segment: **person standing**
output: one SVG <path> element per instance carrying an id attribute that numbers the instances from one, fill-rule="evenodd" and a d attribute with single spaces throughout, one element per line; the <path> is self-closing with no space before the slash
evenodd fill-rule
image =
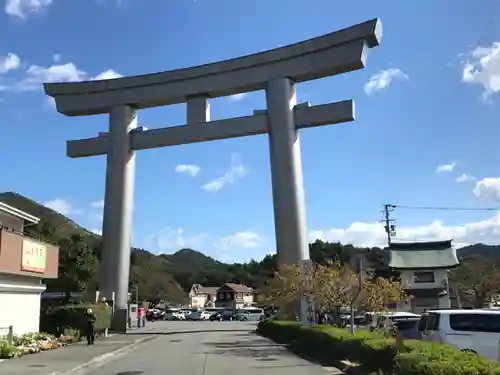
<path id="1" fill-rule="evenodd" d="M 137 326 L 139 329 L 142 325 L 143 328 L 145 325 L 145 311 L 143 303 L 142 302 L 139 306 L 137 316 Z"/>
<path id="2" fill-rule="evenodd" d="M 87 309 L 85 316 L 86 321 L 85 322 L 85 333 L 88 345 L 92 345 L 94 344 L 95 336 L 95 327 L 96 317 L 92 310 L 91 309 Z"/>

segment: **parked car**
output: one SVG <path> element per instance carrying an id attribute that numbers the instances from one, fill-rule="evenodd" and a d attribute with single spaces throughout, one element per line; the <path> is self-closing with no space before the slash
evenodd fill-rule
<path id="1" fill-rule="evenodd" d="M 194 321 L 201 320 L 209 320 L 210 316 L 213 315 L 209 312 L 204 310 L 201 310 L 193 312 L 189 315 L 189 320 L 196 320 Z"/>
<path id="2" fill-rule="evenodd" d="M 200 320 L 199 318 L 199 314 L 202 310 L 198 308 L 195 308 L 190 310 L 184 315 L 186 316 L 186 320 Z"/>
<path id="3" fill-rule="evenodd" d="M 195 309 L 182 309 L 181 311 L 184 315 L 185 316 L 185 320 L 190 320 L 189 316 L 193 313 L 191 312 L 198 311 Z"/>
<path id="4" fill-rule="evenodd" d="M 386 330 L 390 331 L 392 329 L 392 325 L 396 322 L 405 321 L 419 321 L 421 317 L 420 315 L 406 312 L 390 312 L 386 313 L 376 313 L 373 318 L 370 327 L 370 331 L 381 330 Z"/>
<path id="5" fill-rule="evenodd" d="M 223 310 L 225 311 L 220 311 L 213 314 L 209 317 L 210 322 L 211 321 L 218 321 L 216 320 L 223 321 L 227 321 L 238 320 L 238 315 L 236 311 L 230 310 Z"/>
<path id="6" fill-rule="evenodd" d="M 172 313 L 172 320 L 186 320 L 186 318 L 185 314 L 181 311 L 177 311 Z"/>
<path id="7" fill-rule="evenodd" d="M 260 321 L 264 319 L 265 315 L 263 310 L 259 308 L 250 308 L 246 309 L 243 309 L 238 311 L 238 320 L 245 321 Z"/>
<path id="8" fill-rule="evenodd" d="M 179 309 L 175 309 L 171 308 L 173 309 L 167 309 L 165 316 L 165 320 L 185 320 L 185 315 L 183 311 Z"/>
<path id="9" fill-rule="evenodd" d="M 464 352 L 475 353 L 494 361 L 500 361 L 500 311 L 491 309 L 472 309 L 468 310 L 464 309 L 438 309 L 428 311 L 423 314 L 418 326 L 423 341 L 432 341 L 453 346 Z"/>
<path id="10" fill-rule="evenodd" d="M 422 338 L 421 334 L 419 331 L 419 325 L 420 319 L 415 319 L 411 320 L 394 321 L 394 327 L 397 331 L 401 332 L 403 339 L 416 339 L 418 340 Z"/>
<path id="11" fill-rule="evenodd" d="M 146 318 L 149 322 L 150 321 L 164 320 L 165 314 L 165 312 L 161 310 L 155 309 L 151 309 L 146 312 Z"/>

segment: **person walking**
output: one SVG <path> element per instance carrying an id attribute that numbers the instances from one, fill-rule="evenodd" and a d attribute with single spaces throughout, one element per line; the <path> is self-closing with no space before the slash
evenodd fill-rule
<path id="1" fill-rule="evenodd" d="M 86 321 L 85 324 L 86 324 L 85 329 L 85 333 L 88 345 L 92 345 L 94 344 L 95 334 L 95 327 L 96 317 L 92 310 L 91 309 L 87 309 L 85 316 Z"/>
<path id="2" fill-rule="evenodd" d="M 142 302 L 139 306 L 138 311 L 138 317 L 137 324 L 138 328 L 143 327 L 145 327 L 145 310 L 144 305 Z"/>

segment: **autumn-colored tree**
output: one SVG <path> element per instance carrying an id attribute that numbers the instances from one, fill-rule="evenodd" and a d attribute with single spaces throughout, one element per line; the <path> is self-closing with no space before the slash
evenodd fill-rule
<path id="1" fill-rule="evenodd" d="M 409 298 L 400 282 L 385 278 L 379 277 L 367 279 L 364 283 L 362 292 L 358 301 L 358 306 L 368 311 L 385 311 L 390 303 L 406 301 Z"/>
<path id="2" fill-rule="evenodd" d="M 337 319 L 340 317 L 340 308 L 349 306 L 352 300 L 356 297 L 358 289 L 357 284 L 357 276 L 348 265 L 342 265 L 338 263 L 327 263 L 324 265 L 316 265 L 314 268 L 314 278 L 315 282 L 314 297 L 316 309 L 322 311 L 333 311 Z"/>
<path id="3" fill-rule="evenodd" d="M 310 292 L 314 293 L 314 285 L 311 285 L 315 271 L 311 268 L 301 268 L 297 265 L 285 265 L 278 271 L 274 275 L 261 290 L 263 304 L 278 307 L 281 315 L 286 318 L 294 318 L 300 309 L 301 299 L 304 293 Z"/>
<path id="4" fill-rule="evenodd" d="M 386 309 L 389 303 L 404 301 L 407 297 L 400 283 L 389 279 L 365 277 L 362 289 L 359 288 L 357 274 L 346 264 L 342 265 L 338 263 L 315 264 L 305 269 L 298 266 L 285 266 L 281 268 L 262 290 L 264 304 L 277 306 L 285 317 L 291 317 L 299 312 L 301 296 L 307 293 L 313 293 L 316 310 L 333 312 L 338 319 L 341 308 L 347 308 L 353 303 L 358 308 L 362 308 L 371 311 L 382 311 Z M 366 272 L 368 277 L 372 272 Z"/>

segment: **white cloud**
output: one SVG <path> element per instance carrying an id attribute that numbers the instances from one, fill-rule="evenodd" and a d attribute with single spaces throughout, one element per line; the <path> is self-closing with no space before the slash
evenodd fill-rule
<path id="1" fill-rule="evenodd" d="M 95 76 L 90 75 L 76 66 L 72 61 L 64 64 L 57 64 L 49 66 L 30 65 L 24 73 L 24 77 L 18 82 L 9 86 L 5 85 L 5 90 L 26 91 L 34 91 L 41 90 L 43 82 L 75 82 L 87 80 L 98 80 L 118 78 L 122 76 L 121 74 L 111 69 L 109 69 L 100 73 Z"/>
<path id="2" fill-rule="evenodd" d="M 268 251 L 266 251 L 266 241 L 262 236 L 255 232 L 247 230 L 219 238 L 213 245 L 213 256 L 220 261 L 228 263 L 241 262 L 247 262 L 253 259 L 260 259 L 264 257 Z"/>
<path id="3" fill-rule="evenodd" d="M 170 227 L 152 236 L 150 241 L 151 241 L 154 247 L 161 251 L 176 251 L 182 248 L 193 248 L 197 249 L 203 246 L 207 237 L 206 233 L 192 236 L 187 234 L 183 228 L 172 228 Z"/>
<path id="4" fill-rule="evenodd" d="M 270 252 L 266 247 L 266 242 L 264 238 L 258 234 L 252 231 L 244 231 L 214 239 L 208 233 L 194 234 L 190 234 L 185 229 L 181 228 L 168 227 L 168 228 L 151 236 L 147 239 L 145 247 L 150 249 L 154 249 L 156 253 L 171 253 L 179 250 L 183 248 L 189 248 L 203 252 L 221 261 L 230 263 L 247 261 L 253 258 L 258 260 Z"/>
<path id="5" fill-rule="evenodd" d="M 240 94 L 235 94 L 228 97 L 229 100 L 236 101 L 242 100 L 244 98 L 249 94 L 247 93 L 238 93 Z"/>
<path id="6" fill-rule="evenodd" d="M 67 200 L 60 198 L 55 198 L 57 199 L 50 200 L 44 203 L 44 207 L 45 206 L 55 211 L 64 215 L 72 214 L 73 210 L 73 209 L 71 205 Z"/>
<path id="7" fill-rule="evenodd" d="M 401 70 L 397 68 L 393 68 L 391 69 L 384 70 L 372 76 L 369 80 L 365 85 L 364 89 L 366 94 L 370 95 L 375 92 L 381 90 L 388 88 L 394 80 L 399 80 L 406 81 L 410 78 Z"/>
<path id="8" fill-rule="evenodd" d="M 109 69 L 105 71 L 90 79 L 91 80 L 101 80 L 114 79 L 124 77 L 121 74 L 111 69 Z"/>
<path id="9" fill-rule="evenodd" d="M 129 3 L 129 0 L 95 0 L 95 2 L 98 6 L 111 5 L 115 5 L 120 8 L 122 7 L 126 7 Z"/>
<path id="10" fill-rule="evenodd" d="M 450 172 L 454 170 L 456 166 L 456 162 L 452 162 L 448 164 L 441 164 L 436 167 L 435 172 L 439 174 L 439 173 Z"/>
<path id="11" fill-rule="evenodd" d="M 494 177 L 488 177 L 476 182 L 476 186 L 473 190 L 473 194 L 480 200 L 491 203 L 496 203 L 500 202 L 500 177 L 492 178 Z"/>
<path id="12" fill-rule="evenodd" d="M 478 47 L 476 48 L 468 54 L 469 60 L 464 63 L 462 75 L 463 82 L 471 84 L 477 84 L 483 86 L 483 99 L 488 99 L 491 95 L 500 92 L 500 42 L 494 42 L 490 47 Z"/>
<path id="13" fill-rule="evenodd" d="M 52 0 L 5 0 L 5 13 L 11 16 L 20 18 L 21 19 L 26 19 L 28 13 L 36 13 L 40 11 L 44 8 L 48 7 L 52 4 Z"/>
<path id="14" fill-rule="evenodd" d="M 459 225 L 446 225 L 442 222 L 437 220 L 425 225 L 409 227 L 402 227 L 396 228 L 396 241 L 429 240 L 427 241 L 453 239 L 456 246 L 459 247 L 477 243 L 494 244 L 500 244 L 500 214 L 498 213 L 487 219 L 479 221 L 466 223 Z M 377 246 L 382 247 L 386 246 L 387 236 L 381 223 L 375 222 L 371 223 L 357 222 L 346 228 L 336 228 L 324 230 L 316 230 L 309 233 L 309 239 L 312 241 L 318 239 L 335 242 L 339 241 L 344 244 L 352 244 L 356 246 L 365 247 Z"/>
<path id="15" fill-rule="evenodd" d="M 175 168 L 175 172 L 181 173 L 185 173 L 191 175 L 189 176 L 195 177 L 200 171 L 200 167 L 196 165 L 190 164 L 180 164 L 182 165 L 177 165 Z"/>
<path id="16" fill-rule="evenodd" d="M 13 53 L 9 53 L 4 57 L 0 57 L 0 74 L 6 73 L 10 71 L 10 70 L 14 70 L 19 68 L 21 63 L 21 59 L 15 54 Z"/>
<path id="17" fill-rule="evenodd" d="M 472 176 L 468 174 L 464 173 L 461 174 L 461 175 L 457 177 L 455 181 L 458 183 L 469 182 L 475 181 L 476 180 L 475 177 Z"/>
<path id="18" fill-rule="evenodd" d="M 59 54 L 54 54 L 53 57 L 54 62 L 58 62 L 57 63 L 61 61 L 61 55 Z"/>
<path id="19" fill-rule="evenodd" d="M 203 185 L 202 188 L 207 191 L 212 192 L 218 192 L 224 187 L 231 184 L 235 183 L 239 179 L 246 175 L 248 172 L 240 161 L 239 155 L 235 154 L 231 156 L 231 164 L 229 170 L 223 175 Z"/>
<path id="20" fill-rule="evenodd" d="M 263 246 L 263 238 L 258 234 L 254 232 L 250 231 L 242 231 L 229 236 L 223 237 L 217 241 L 214 245 L 215 248 L 223 250 L 227 250 L 249 248 L 255 248 Z"/>
<path id="21" fill-rule="evenodd" d="M 73 63 L 65 63 L 67 64 L 55 65 L 45 67 L 34 65 L 29 66 L 25 73 L 25 78 L 15 87 L 21 91 L 32 91 L 41 89 L 44 82 L 71 82 L 84 80 L 86 76 L 86 72 L 77 68 L 77 66 Z"/>
<path id="22" fill-rule="evenodd" d="M 102 230 L 100 229 L 93 229 L 90 231 L 97 235 L 101 236 L 102 234 Z"/>
<path id="23" fill-rule="evenodd" d="M 91 202 L 91 207 L 101 209 L 105 208 L 104 207 L 104 200 L 99 200 L 97 201 Z"/>

